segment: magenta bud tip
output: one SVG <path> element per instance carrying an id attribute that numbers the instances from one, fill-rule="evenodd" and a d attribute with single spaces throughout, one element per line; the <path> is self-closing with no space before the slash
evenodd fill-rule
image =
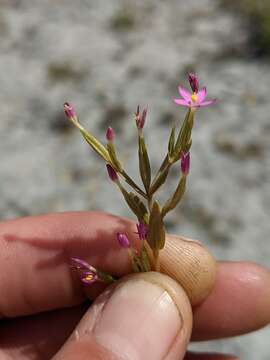
<path id="1" fill-rule="evenodd" d="M 188 75 L 189 81 L 191 88 L 194 93 L 198 93 L 199 89 L 199 85 L 198 76 L 194 73 L 189 73 Z"/>
<path id="2" fill-rule="evenodd" d="M 114 169 L 110 164 L 106 164 L 107 171 L 110 179 L 115 182 L 116 181 L 118 180 L 118 176 L 116 171 Z"/>
<path id="3" fill-rule="evenodd" d="M 113 141 L 115 137 L 115 134 L 113 129 L 111 128 L 113 127 L 108 127 L 107 131 L 106 132 L 106 139 L 109 141 Z"/>
<path id="4" fill-rule="evenodd" d="M 190 168 L 190 152 L 186 152 L 188 153 L 182 153 L 181 158 L 181 168 L 182 172 L 184 175 L 188 175 Z"/>
<path id="5" fill-rule="evenodd" d="M 147 114 L 148 109 L 147 108 L 147 107 L 143 109 L 142 113 L 140 113 L 140 109 L 138 104 L 137 110 L 135 114 L 135 118 L 136 124 L 138 129 L 142 129 L 144 126 Z"/>
<path id="6" fill-rule="evenodd" d="M 64 111 L 67 117 L 67 118 L 72 119 L 72 118 L 76 118 L 76 114 L 75 110 L 73 106 L 67 102 L 65 103 L 64 104 Z"/>
<path id="7" fill-rule="evenodd" d="M 117 233 L 117 239 L 120 246 L 124 248 L 129 248 L 130 246 L 130 242 L 127 236 L 123 233 Z"/>

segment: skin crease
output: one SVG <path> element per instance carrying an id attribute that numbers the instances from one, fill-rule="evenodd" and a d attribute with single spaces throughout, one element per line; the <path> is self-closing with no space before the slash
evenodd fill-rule
<path id="1" fill-rule="evenodd" d="M 79 306 L 85 299 L 84 290 L 67 266 L 69 256 L 81 257 L 95 265 L 119 275 L 129 272 L 129 263 L 125 252 L 120 249 L 116 243 L 111 243 L 112 236 L 118 231 L 126 232 L 134 241 L 134 224 L 126 219 L 121 219 L 107 214 L 78 212 L 74 213 L 53 214 L 36 217 L 11 220 L 0 223 L 0 292 L 6 296 L 0 298 L 0 312 L 3 317 L 14 318 L 10 320 L 2 320 L 0 331 L 0 355 L 9 355 L 22 360 L 30 357 L 24 355 L 26 346 L 36 359 L 49 359 L 65 341 L 86 309 Z M 215 286 L 208 298 L 200 305 L 194 308 L 194 324 L 192 338 L 197 340 L 230 336 L 254 330 L 268 324 L 270 320 L 270 275 L 268 270 L 253 263 L 219 263 Z M 204 355 L 199 359 L 234 359 L 210 355 Z M 97 294 L 102 288 L 91 289 L 92 295 Z M 38 315 L 34 314 L 48 310 L 52 312 Z M 53 337 L 47 336 L 54 330 L 57 336 Z M 16 317 L 33 313 L 33 315 L 22 318 Z M 25 331 L 16 332 L 21 326 Z M 45 339 L 46 347 L 40 345 Z M 234 300 L 230 301 L 233 292 Z M 193 356 L 186 359 L 197 359 Z"/>

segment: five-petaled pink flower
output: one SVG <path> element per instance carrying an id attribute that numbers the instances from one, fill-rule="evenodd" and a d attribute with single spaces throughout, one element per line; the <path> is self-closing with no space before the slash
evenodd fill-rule
<path id="1" fill-rule="evenodd" d="M 174 101 L 177 105 L 185 106 L 191 108 L 197 108 L 207 106 L 214 104 L 217 100 L 215 99 L 211 99 L 205 100 L 206 98 L 207 90 L 206 92 L 206 87 L 201 88 L 203 89 L 198 89 L 198 87 L 193 85 L 195 84 L 199 85 L 198 78 L 195 74 L 189 74 L 189 77 L 190 85 L 193 91 L 191 93 L 183 87 L 179 85 L 178 91 L 179 89 L 179 93 L 182 98 L 175 98 Z"/>

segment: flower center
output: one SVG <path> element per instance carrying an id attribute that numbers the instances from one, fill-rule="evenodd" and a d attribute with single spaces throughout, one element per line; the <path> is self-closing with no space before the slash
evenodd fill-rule
<path id="1" fill-rule="evenodd" d="M 88 274 L 85 276 L 85 280 L 89 281 L 93 281 L 93 280 L 95 276 L 94 274 Z"/>
<path id="2" fill-rule="evenodd" d="M 193 101 L 195 103 L 198 99 L 198 95 L 195 93 L 194 92 L 191 96 L 192 103 Z"/>

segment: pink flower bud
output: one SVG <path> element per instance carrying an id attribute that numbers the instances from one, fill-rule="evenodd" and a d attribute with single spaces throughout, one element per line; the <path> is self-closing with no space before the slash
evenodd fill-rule
<path id="1" fill-rule="evenodd" d="M 125 248 L 129 248 L 130 246 L 130 242 L 127 236 L 123 233 L 117 233 L 117 237 L 118 243 L 119 243 L 121 247 Z"/>
<path id="2" fill-rule="evenodd" d="M 107 164 L 106 166 L 108 174 L 111 180 L 114 181 L 114 182 L 118 180 L 118 177 L 117 173 L 114 169 L 110 164 Z"/>
<path id="3" fill-rule="evenodd" d="M 185 153 L 183 152 L 181 156 L 181 169 L 184 176 L 188 175 L 190 168 L 190 152 Z"/>
<path id="4" fill-rule="evenodd" d="M 199 85 L 198 76 L 194 73 L 189 73 L 188 78 L 189 78 L 189 82 L 192 90 L 194 93 L 198 93 L 199 89 Z"/>
<path id="5" fill-rule="evenodd" d="M 108 141 L 113 141 L 115 137 L 115 134 L 113 129 L 111 128 L 113 127 L 108 127 L 107 131 L 106 132 L 106 137 Z"/>
<path id="6" fill-rule="evenodd" d="M 64 105 L 64 109 L 65 115 L 68 117 L 66 118 L 73 120 L 71 119 L 76 119 L 77 117 L 75 110 L 73 106 L 67 102 Z"/>
<path id="7" fill-rule="evenodd" d="M 136 224 L 137 229 L 137 233 L 139 237 L 140 240 L 142 240 L 146 239 L 148 232 L 148 230 L 146 226 L 143 222 L 139 222 L 141 223 Z"/>
<path id="8" fill-rule="evenodd" d="M 139 106 L 138 104 L 137 110 L 135 114 L 135 118 L 136 124 L 138 129 L 142 129 L 144 126 L 147 114 L 147 108 L 144 108 L 141 115 Z"/>

